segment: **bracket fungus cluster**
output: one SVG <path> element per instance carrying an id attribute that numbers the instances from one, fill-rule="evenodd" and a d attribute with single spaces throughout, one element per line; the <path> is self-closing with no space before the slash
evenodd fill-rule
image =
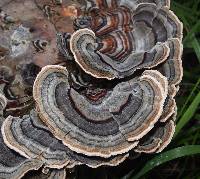
<path id="1" fill-rule="evenodd" d="M 182 77 L 182 24 L 170 9 L 170 0 L 81 0 L 71 6 L 65 1 L 35 0 L 35 14 L 43 12 L 44 18 L 39 19 L 27 18 L 4 33 L 11 34 L 11 45 L 0 44 L 0 49 L 6 49 L 5 55 L 0 62 L 0 124 L 1 128 L 0 141 L 0 178 L 20 178 L 29 171 L 43 168 L 43 173 L 48 174 L 48 178 L 66 178 L 66 170 L 82 164 L 94 168 L 101 166 L 115 166 L 120 164 L 132 154 L 151 153 L 161 152 L 170 142 L 175 131 L 176 111 L 176 103 L 174 98 L 178 90 Z M 14 42 L 18 39 L 19 45 L 12 47 Z M 26 105 L 27 101 L 31 101 L 31 105 Z M 27 5 L 34 2 L 28 0 Z M 66 19 L 71 21 L 67 24 Z"/>

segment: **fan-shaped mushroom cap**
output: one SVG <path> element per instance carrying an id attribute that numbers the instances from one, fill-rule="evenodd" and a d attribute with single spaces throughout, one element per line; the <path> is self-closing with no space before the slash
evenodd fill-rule
<path id="1" fill-rule="evenodd" d="M 22 155 L 28 158 L 39 158 L 46 167 L 55 168 L 63 168 L 64 166 L 68 168 L 72 168 L 77 165 L 85 164 L 93 168 L 98 167 L 102 165 L 108 165 L 113 166 L 117 165 L 125 160 L 128 156 L 128 154 L 113 157 L 106 159 L 98 157 L 88 157 L 84 155 L 76 153 L 72 151 L 68 148 L 60 141 L 54 137 L 46 126 L 40 120 L 37 115 L 33 110 L 29 115 L 27 115 L 22 118 L 18 118 L 10 116 L 6 119 L 2 128 L 2 131 L 4 135 L 4 139 L 7 145 L 11 148 L 18 152 Z"/>
<path id="2" fill-rule="evenodd" d="M 18 179 L 20 178 L 26 173 L 30 170 L 35 170 L 39 169 L 42 165 L 42 164 L 39 160 L 35 159 L 27 159 L 7 147 L 4 142 L 3 139 L 2 133 L 0 133 L 0 178 L 9 178 Z M 0 111 L 4 111 L 3 110 L 6 106 L 7 101 L 4 95 L 2 94 L 0 94 Z M 0 117 L 0 127 L 2 127 L 2 121 L 4 121 L 3 117 Z"/>
<path id="3" fill-rule="evenodd" d="M 42 164 L 39 160 L 35 159 L 27 159 L 20 155 L 14 151 L 8 148 L 5 144 L 3 140 L 2 134 L 0 132 L 0 178 L 6 178 L 4 179 L 10 178 L 17 179 L 21 178 L 24 174 L 31 170 L 35 170 L 39 169 L 42 165 Z M 0 120 L 0 128 L 2 125 L 2 121 L 5 119 L 1 119 L 3 120 Z"/>
<path id="4" fill-rule="evenodd" d="M 174 96 L 170 94 L 167 93 L 171 92 L 168 90 L 168 81 L 165 80 L 165 78 L 158 76 L 158 71 L 147 70 L 142 74 L 146 74 L 146 75 L 150 74 L 154 76 L 156 78 L 157 76 L 157 80 L 162 84 L 163 88 L 164 90 L 165 88 L 165 94 L 167 94 L 166 98 L 165 99 L 164 105 L 163 107 L 163 111 L 159 121 L 164 122 L 166 122 L 174 113 L 176 109 L 176 103 L 174 99 L 173 98 Z"/>
<path id="5" fill-rule="evenodd" d="M 169 10 L 167 6 L 160 7 L 153 3 L 139 3 L 134 12 L 132 7 L 122 3 L 131 1 L 122 1 L 121 4 L 114 0 L 112 1 L 94 1 L 94 6 L 96 2 L 98 6 L 103 6 L 95 13 L 88 11 L 89 15 L 81 17 L 76 19 L 74 24 L 76 29 L 81 29 L 72 34 L 70 41 L 70 48 L 74 56 L 76 62 L 88 73 L 98 78 L 108 78 L 106 79 L 121 78 L 133 74 L 135 70 L 143 68 L 152 68 L 165 61 L 169 54 L 170 49 L 167 43 L 169 39 L 174 38 L 182 39 L 182 24 L 174 14 Z M 106 4 L 116 4 L 110 9 Z"/>
<path id="6" fill-rule="evenodd" d="M 22 118 L 15 117 L 9 116 L 4 122 L 2 128 L 2 132 L 4 135 L 4 140 L 9 147 L 14 150 L 18 152 L 22 155 L 27 158 L 41 158 L 41 160 L 45 163 L 47 167 L 56 168 L 62 168 L 69 163 L 69 161 L 68 157 L 65 152 L 59 150 L 60 146 L 58 145 L 60 144 L 58 140 L 53 141 L 50 133 L 43 133 L 35 128 L 34 127 L 31 123 L 30 117 L 31 118 L 35 116 L 31 115 L 29 116 L 27 115 Z M 63 146 L 62 143 L 61 146 Z"/>
<path id="7" fill-rule="evenodd" d="M 175 99 L 174 99 L 169 95 L 168 95 L 165 101 L 162 116 L 161 114 L 160 122 L 165 122 L 175 113 L 176 109 L 176 104 Z"/>
<path id="8" fill-rule="evenodd" d="M 175 131 L 175 124 L 173 120 L 174 116 L 172 116 L 167 122 L 163 123 L 159 123 L 141 140 L 139 144 L 136 148 L 135 151 L 141 153 L 141 152 L 145 153 L 149 153 L 160 152 L 169 144 L 172 139 L 173 135 Z"/>
<path id="9" fill-rule="evenodd" d="M 107 90 L 100 98 L 91 98 L 80 94 L 70 86 L 68 79 L 68 72 L 64 67 L 56 66 L 45 66 L 38 75 L 34 83 L 33 94 L 38 108 L 40 112 L 40 116 L 43 121 L 49 128 L 53 134 L 72 150 L 90 156 L 95 156 L 108 157 L 127 152 L 136 146 L 139 139 L 149 132 L 160 117 L 162 112 L 163 105 L 167 94 L 167 85 L 166 78 L 159 73 L 160 72 L 150 71 L 144 72 L 140 78 L 136 78 L 126 82 L 120 83 L 111 90 Z"/>
<path id="10" fill-rule="evenodd" d="M 168 45 L 170 48 L 170 53 L 168 59 L 162 64 L 158 67 L 156 68 L 166 77 L 167 77 L 169 84 L 169 96 L 170 94 L 173 98 L 174 97 L 177 91 L 176 87 L 180 82 L 182 80 L 183 72 L 182 62 L 181 58 L 182 56 L 183 46 L 178 38 L 175 38 L 168 40 Z"/>
<path id="11" fill-rule="evenodd" d="M 176 108 L 176 103 L 174 99 L 174 97 L 176 94 L 178 90 L 178 85 L 182 79 L 183 74 L 182 61 L 181 59 L 183 47 L 179 39 L 178 38 L 175 38 L 168 40 L 168 45 L 170 48 L 170 53 L 168 59 L 162 64 L 155 68 L 157 69 L 168 79 L 169 87 L 168 97 L 166 99 L 162 116 L 162 118 L 161 122 L 164 122 L 175 112 Z"/>
<path id="12" fill-rule="evenodd" d="M 108 78 L 106 79 L 120 78 L 131 74 L 137 69 L 145 67 L 147 68 L 155 66 L 164 61 L 165 61 L 169 53 L 169 48 L 165 43 L 156 45 L 150 50 L 139 52 L 133 52 L 124 60 L 116 59 L 114 60 L 110 57 L 101 52 L 97 52 L 98 44 L 95 37 L 94 32 L 88 29 L 82 29 L 75 32 L 72 36 L 70 40 L 70 47 L 76 61 L 84 71 L 97 78 Z M 122 45 L 116 44 L 116 46 L 121 48 Z M 124 43 L 119 41 L 121 40 L 115 40 L 122 44 Z M 116 34 L 112 36 L 118 38 Z M 107 47 L 110 47 L 109 43 Z M 121 50 L 115 50 L 117 52 Z"/>

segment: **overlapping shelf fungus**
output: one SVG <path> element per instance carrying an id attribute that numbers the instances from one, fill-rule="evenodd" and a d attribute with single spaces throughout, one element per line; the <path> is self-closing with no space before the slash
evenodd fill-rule
<path id="1" fill-rule="evenodd" d="M 104 166 L 115 166 L 130 158 L 130 154 L 139 157 L 139 154 L 161 152 L 170 142 L 174 134 L 176 122 L 176 103 L 174 98 L 179 88 L 183 73 L 181 57 L 182 53 L 182 24 L 176 16 L 170 9 L 170 0 L 81 0 L 77 1 L 61 0 L 32 0 L 12 1 L 8 3 L 3 0 L 0 4 L 0 121 L 1 128 L 0 141 L 0 178 L 20 178 L 30 171 L 40 169 L 47 178 L 66 178 L 66 170 L 79 165 L 86 165 L 93 168 Z"/>

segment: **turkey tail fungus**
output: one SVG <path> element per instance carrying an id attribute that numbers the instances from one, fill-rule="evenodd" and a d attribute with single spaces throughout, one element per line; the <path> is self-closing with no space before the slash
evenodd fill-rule
<path id="1" fill-rule="evenodd" d="M 76 2 L 65 0 L 27 0 L 26 3 L 14 1 L 9 4 L 2 11 L 0 19 L 0 83 L 0 124 L 1 128 L 0 141 L 0 178 L 21 178 L 31 170 L 41 170 L 47 178 L 66 179 L 66 170 L 81 165 L 86 165 L 92 168 L 103 166 L 117 166 L 133 154 L 137 155 L 157 153 L 162 151 L 171 141 L 175 130 L 177 108 L 175 98 L 183 75 L 182 58 L 183 44 L 182 46 L 183 28 L 182 23 L 170 9 L 170 0 L 81 0 Z M 15 5 L 23 8 L 23 16 L 22 11 L 12 10 Z M 13 16 L 15 21 L 9 21 Z M 14 6 L 9 10 L 10 4 Z"/>

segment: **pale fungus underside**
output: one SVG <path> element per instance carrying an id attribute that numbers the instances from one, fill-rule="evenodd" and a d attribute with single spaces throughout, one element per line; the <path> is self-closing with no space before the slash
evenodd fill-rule
<path id="1" fill-rule="evenodd" d="M 170 0 L 82 0 L 72 4 L 68 1 L 49 1 L 29 0 L 25 2 L 18 2 L 24 9 L 24 17 L 6 7 L 5 12 L 1 10 L 0 26 L 4 27 L 0 31 L 0 123 L 1 128 L 0 141 L 0 178 L 22 178 L 28 171 L 43 168 L 42 172 L 50 178 L 62 179 L 66 178 L 66 169 L 72 168 L 78 165 L 86 165 L 93 168 L 104 166 L 117 166 L 129 157 L 130 153 L 157 153 L 162 151 L 170 142 L 174 134 L 176 122 L 176 103 L 174 98 L 179 88 L 183 73 L 181 57 L 182 53 L 182 24 L 176 16 L 170 9 Z M 0 2 L 0 7 L 6 5 Z M 27 11 L 32 10 L 32 16 Z M 13 6 L 18 4 L 13 1 Z M 38 19 L 33 17 L 38 14 Z"/>

